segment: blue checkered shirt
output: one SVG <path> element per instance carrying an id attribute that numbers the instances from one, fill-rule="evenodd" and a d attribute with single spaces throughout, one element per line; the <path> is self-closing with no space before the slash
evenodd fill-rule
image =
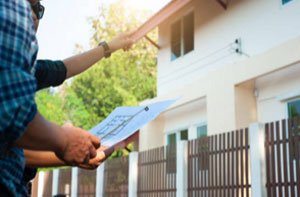
<path id="1" fill-rule="evenodd" d="M 24 132 L 28 123 L 32 120 L 36 113 L 37 109 L 34 100 L 34 96 L 36 89 L 36 80 L 34 76 L 34 68 L 36 56 L 38 49 L 32 18 L 30 4 L 25 0 L 1 0 L 0 3 L 0 185 L 0 189 L 6 189 L 8 193 L 13 196 L 21 196 L 20 189 L 21 182 L 25 165 L 25 160 L 22 148 L 12 147 L 12 143 L 18 139 Z"/>

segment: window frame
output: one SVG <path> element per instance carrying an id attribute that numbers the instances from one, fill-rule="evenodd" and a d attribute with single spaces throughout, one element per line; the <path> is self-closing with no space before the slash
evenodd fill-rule
<path id="1" fill-rule="evenodd" d="M 194 9 L 190 9 L 184 13 L 179 17 L 175 18 L 170 24 L 169 31 L 170 29 L 170 61 L 173 62 L 182 57 L 194 51 L 195 49 L 195 14 Z M 184 18 L 190 14 L 193 14 L 193 49 L 190 51 L 186 53 L 184 53 L 185 48 L 184 43 Z M 180 56 L 179 56 L 174 59 L 171 57 L 173 57 L 172 52 L 172 26 L 178 22 L 179 20 L 180 22 Z"/>

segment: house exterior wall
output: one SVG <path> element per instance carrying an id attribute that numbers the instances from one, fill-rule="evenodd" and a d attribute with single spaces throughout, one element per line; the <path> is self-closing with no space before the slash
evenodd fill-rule
<path id="1" fill-rule="evenodd" d="M 293 65 L 282 70 L 275 72 L 269 74 L 258 78 L 255 83 L 255 87 L 257 94 L 256 100 L 257 102 L 258 120 L 263 123 L 288 118 L 287 107 L 287 102 L 295 99 L 299 99 L 300 93 L 300 63 Z"/>
<path id="2" fill-rule="evenodd" d="M 140 130 L 140 151 L 164 145 L 167 141 L 163 140 L 170 129 L 168 125 L 174 125 L 174 130 L 185 122 L 193 130 L 190 120 L 196 121 L 207 120 L 208 135 L 229 131 L 248 126 L 252 122 L 259 121 L 263 122 L 280 119 L 286 117 L 286 103 L 279 101 L 274 98 L 287 92 L 299 89 L 299 81 L 296 76 L 290 78 L 287 70 L 294 68 L 299 70 L 300 54 L 300 1 L 296 0 L 285 6 L 280 6 L 281 1 L 268 0 L 264 1 L 256 0 L 231 0 L 228 10 L 224 10 L 216 1 L 200 0 L 193 2 L 170 19 L 159 26 L 159 42 L 162 47 L 158 54 L 158 80 L 157 84 L 158 94 L 156 98 L 142 102 L 141 104 L 152 103 L 161 100 L 181 97 L 173 106 L 156 120 Z M 195 18 L 195 42 L 194 51 L 171 62 L 170 57 L 170 24 L 189 10 L 194 10 Z M 187 115 L 179 116 L 172 116 L 172 111 L 179 107 L 186 108 L 187 114 L 190 102 L 205 98 L 206 107 L 198 108 L 198 112 L 193 112 L 194 116 L 185 121 Z M 241 38 L 243 50 L 248 56 L 228 52 L 228 48 L 222 49 L 237 37 Z M 282 74 L 285 82 L 277 81 L 278 73 Z M 275 83 L 265 83 L 267 79 Z M 148 126 L 155 124 L 155 128 Z M 265 98 L 273 98 L 266 101 Z M 230 50 L 232 45 L 228 45 Z"/>
<path id="3" fill-rule="evenodd" d="M 229 64 L 247 59 L 247 56 L 235 54 L 229 45 L 233 43 L 235 39 L 241 38 L 242 44 L 242 50 L 250 56 L 255 56 L 296 37 L 299 36 L 300 14 L 300 0 L 295 0 L 286 6 L 280 6 L 280 0 L 231 0 L 228 9 L 224 10 L 216 1 L 206 0 L 195 0 L 175 15 L 171 17 L 159 26 L 159 43 L 162 47 L 158 54 L 158 77 L 157 82 L 158 96 L 163 95 L 177 87 L 182 87 L 193 81 L 203 77 L 219 68 Z M 170 57 L 170 40 L 171 36 L 170 25 L 190 11 L 194 11 L 195 21 L 194 50 L 184 56 L 172 61 Z"/>

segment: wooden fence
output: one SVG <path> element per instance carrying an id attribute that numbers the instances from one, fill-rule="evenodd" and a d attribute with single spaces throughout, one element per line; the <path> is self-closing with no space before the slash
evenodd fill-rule
<path id="1" fill-rule="evenodd" d="M 72 168 L 68 168 L 64 169 L 60 169 L 59 173 L 58 188 L 58 194 L 64 194 L 67 196 L 65 197 L 70 197 L 71 195 L 71 178 Z"/>
<path id="2" fill-rule="evenodd" d="M 104 183 L 103 188 L 105 197 L 127 197 L 128 195 L 128 177 L 129 157 L 127 156 L 123 157 L 122 157 L 111 159 L 106 161 L 104 171 Z"/>
<path id="3" fill-rule="evenodd" d="M 96 193 L 96 170 L 90 170 L 78 169 L 78 189 L 77 196 L 80 197 L 95 197 Z"/>
<path id="4" fill-rule="evenodd" d="M 188 142 L 188 197 L 206 196 L 209 197 L 213 196 L 224 197 L 248 197 L 251 195 L 250 190 L 251 186 L 250 179 L 250 161 L 248 128 L 228 133 L 202 138 Z"/>
<path id="5" fill-rule="evenodd" d="M 176 195 L 176 145 L 170 145 L 170 146 L 158 148 L 143 152 L 139 152 L 138 163 L 138 197 L 175 197 Z"/>
<path id="6" fill-rule="evenodd" d="M 300 175 L 299 152 L 299 125 L 298 118 L 293 119 L 289 119 L 265 124 L 265 133 L 266 167 L 266 181 L 267 193 L 268 197 L 275 197 L 280 196 L 291 197 L 300 196 Z"/>

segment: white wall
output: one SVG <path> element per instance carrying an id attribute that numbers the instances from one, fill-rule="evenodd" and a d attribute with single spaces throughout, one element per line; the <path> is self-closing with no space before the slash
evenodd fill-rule
<path id="1" fill-rule="evenodd" d="M 264 76 L 257 79 L 255 84 L 258 95 L 257 99 L 257 103 L 258 121 L 261 122 L 271 122 L 271 121 L 284 119 L 288 117 L 287 110 L 287 102 L 290 100 L 297 99 L 297 95 L 300 100 L 300 94 L 293 94 L 299 92 L 300 88 L 300 63 L 292 66 L 276 72 Z"/>
<path id="2" fill-rule="evenodd" d="M 228 9 L 224 10 L 215 0 L 195 0 L 180 12 L 176 14 L 159 26 L 159 42 L 162 47 L 158 55 L 158 96 L 165 94 L 174 89 L 185 85 L 204 76 L 220 67 L 246 59 L 248 57 L 238 55 L 234 53 L 228 44 L 232 43 L 236 38 L 241 38 L 243 51 L 249 55 L 254 56 L 285 42 L 299 36 L 300 16 L 300 0 L 295 0 L 291 3 L 285 6 L 280 6 L 281 0 L 231 0 Z M 194 51 L 171 62 L 170 59 L 170 25 L 190 10 L 194 10 L 195 14 L 195 47 Z M 226 46 L 227 48 L 219 50 Z"/>

